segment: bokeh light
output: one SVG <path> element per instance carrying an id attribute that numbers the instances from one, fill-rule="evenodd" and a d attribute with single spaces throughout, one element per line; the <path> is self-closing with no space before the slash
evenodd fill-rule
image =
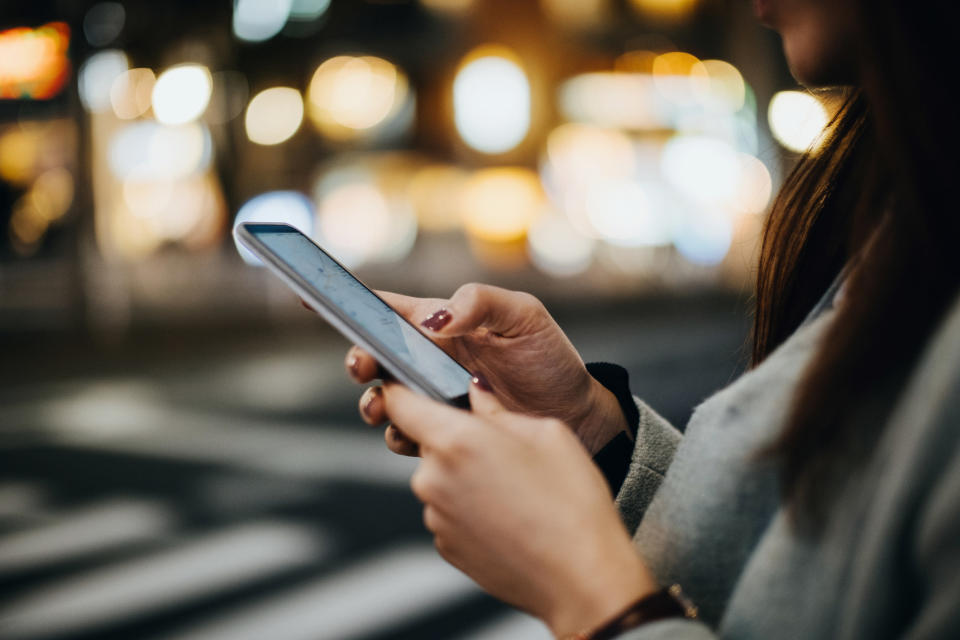
<path id="1" fill-rule="evenodd" d="M 663 149 L 661 160 L 661 170 L 668 183 L 691 200 L 705 205 L 722 206 L 732 200 L 736 194 L 740 178 L 741 167 L 737 153 L 730 145 L 720 140 L 702 136 L 688 135 L 679 135 L 670 139 Z"/>
<path id="2" fill-rule="evenodd" d="M 510 51 L 502 47 L 486 46 L 476 50 L 468 56 L 457 73 L 453 87 L 455 127 L 462 138 L 470 147 L 485 153 L 494 154 L 506 152 L 520 144 L 530 130 L 531 100 L 530 86 L 526 75 Z"/>
<path id="3" fill-rule="evenodd" d="M 640 16 L 650 19 L 673 22 L 688 19 L 694 12 L 699 4 L 699 0 L 628 0 L 631 6 Z"/>
<path id="4" fill-rule="evenodd" d="M 330 6 L 332 0 L 293 0 L 289 13 L 289 20 L 293 21 L 310 22 L 318 19 L 326 13 Z"/>
<path id="5" fill-rule="evenodd" d="M 585 30 L 595 28 L 602 25 L 610 18 L 612 13 L 610 0 L 540 0 L 541 9 L 548 19 L 560 26 L 570 29 Z"/>
<path id="6" fill-rule="evenodd" d="M 311 236 L 313 231 L 314 215 L 313 204 L 304 194 L 294 191 L 272 191 L 255 196 L 246 202 L 239 210 L 235 219 L 234 228 L 241 223 L 284 223 L 296 228 L 306 235 Z M 256 265 L 262 265 L 261 261 L 235 239 L 236 247 L 243 260 L 249 264 Z"/>
<path id="7" fill-rule="evenodd" d="M 574 228 L 566 217 L 554 212 L 539 217 L 532 225 L 528 233 L 528 247 L 532 263 L 539 269 L 549 275 L 559 277 L 568 277 L 584 272 L 590 265 L 594 255 L 595 241 L 591 238 L 585 237 Z"/>
<path id="8" fill-rule="evenodd" d="M 175 125 L 188 123 L 202 116 L 209 103 L 212 89 L 212 77 L 207 67 L 197 64 L 182 64 L 167 69 L 157 79 L 152 92 L 152 104 L 155 118 L 164 124 Z"/>
<path id="9" fill-rule="evenodd" d="M 408 97 L 408 83 L 405 75 L 390 62 L 374 56 L 337 56 L 326 61 L 317 68 L 311 80 L 308 92 L 308 112 L 312 122 L 321 133 L 332 139 L 341 140 L 359 137 L 386 123 L 398 113 Z"/>
<path id="10" fill-rule="evenodd" d="M 828 114 L 822 103 L 815 96 L 803 91 L 781 91 L 774 95 L 769 104 L 768 117 L 771 133 L 778 142 L 791 151 L 802 152 L 813 149 L 828 123 Z"/>
<path id="11" fill-rule="evenodd" d="M 746 84 L 740 72 L 734 65 L 722 60 L 705 60 L 696 62 L 691 68 L 690 73 L 694 92 L 700 100 L 709 106 L 732 113 L 739 111 L 745 105 L 746 93 Z"/>
<path id="12" fill-rule="evenodd" d="M 576 76 L 566 81 L 561 85 L 558 96 L 560 110 L 568 120 L 595 125 L 641 131 L 663 129 L 669 125 L 669 112 L 658 98 L 649 74 L 614 72 L 595 72 Z"/>
<path id="13" fill-rule="evenodd" d="M 420 4 L 429 10 L 444 14 L 460 16 L 469 11 L 474 5 L 474 0 L 420 0 Z"/>
<path id="14" fill-rule="evenodd" d="M 665 216 L 666 211 L 651 195 L 649 188 L 635 181 L 623 179 L 610 179 L 596 182 L 590 189 L 587 195 L 586 206 L 587 217 L 595 233 L 609 243 L 619 246 L 634 247 L 641 247 L 667 245 L 671 242 L 671 227 L 669 221 Z"/>
<path id="15" fill-rule="evenodd" d="M 273 87 L 260 92 L 251 100 L 246 112 L 245 125 L 247 136 L 252 142 L 263 145 L 274 145 L 282 143 L 294 135 L 302 123 L 304 111 L 303 101 L 298 90 L 287 87 Z"/>
<path id="16" fill-rule="evenodd" d="M 740 176 L 734 198 L 730 203 L 731 212 L 737 214 L 760 214 L 765 212 L 770 201 L 773 191 L 772 177 L 765 164 L 757 158 L 749 154 L 739 152 L 738 156 L 740 163 Z"/>
<path id="17" fill-rule="evenodd" d="M 49 223 L 57 221 L 67 213 L 73 201 L 75 188 L 72 174 L 68 169 L 60 167 L 47 170 L 38 176 L 26 195 L 37 214 Z"/>
<path id="18" fill-rule="evenodd" d="M 208 129 L 200 123 L 192 123 L 175 127 L 166 126 L 149 120 L 133 122 L 120 129 L 110 142 L 108 153 L 108 164 L 114 176 L 120 179 L 134 178 L 156 180 L 173 180 L 189 176 L 204 170 L 209 166 L 212 158 L 212 140 Z"/>
<path id="19" fill-rule="evenodd" d="M 658 55 L 653 61 L 652 72 L 656 89 L 667 99 L 681 106 L 685 106 L 696 101 L 697 97 L 691 77 L 699 67 L 701 61 L 691 54 L 680 51 L 674 51 Z"/>
<path id="20" fill-rule="evenodd" d="M 0 135 L 0 177 L 5 181 L 15 185 L 24 185 L 34 178 L 40 151 L 40 143 L 39 136 L 36 131 L 22 129 L 18 127 L 10 127 Z"/>
<path id="21" fill-rule="evenodd" d="M 118 2 L 101 2 L 92 6 L 87 12 L 83 21 L 83 31 L 88 43 L 95 47 L 101 47 L 111 44 L 121 33 L 125 24 L 126 14 L 124 7 Z"/>
<path id="22" fill-rule="evenodd" d="M 235 0 L 232 24 L 233 33 L 240 40 L 250 42 L 260 42 L 270 39 L 282 30 L 290 15 L 292 4 L 291 0 Z"/>
<path id="23" fill-rule="evenodd" d="M 468 172 L 458 167 L 450 165 L 434 164 L 422 168 L 415 173 L 408 187 L 408 197 L 414 208 L 421 228 L 428 231 L 452 231 L 460 228 L 461 221 L 458 204 L 468 179 Z"/>
<path id="24" fill-rule="evenodd" d="M 134 119 L 144 114 L 151 108 L 152 94 L 156 79 L 152 70 L 145 68 L 135 68 L 122 73 L 114 79 L 110 92 L 110 99 L 114 114 L 119 118 L 125 120 Z"/>
<path id="25" fill-rule="evenodd" d="M 467 232 L 476 239 L 487 242 L 504 243 L 522 239 L 545 205 L 545 198 L 537 174 L 529 169 L 515 167 L 481 169 L 472 175 L 465 186 L 461 201 L 463 222 Z"/>
<path id="26" fill-rule="evenodd" d="M 65 85 L 70 73 L 70 63 L 68 57 L 70 29 L 64 22 L 48 23 L 36 29 L 21 27 L 0 32 L 0 99 L 31 99 L 44 100 L 56 96 Z"/>
<path id="27" fill-rule="evenodd" d="M 719 264 L 726 256 L 730 248 L 733 234 L 733 226 L 729 217 L 721 213 L 702 210 L 691 211 L 683 225 L 679 226 L 674 238 L 674 244 L 680 254 L 690 262 L 698 265 L 709 266 Z"/>
<path id="28" fill-rule="evenodd" d="M 85 61 L 79 71 L 79 93 L 81 101 L 87 110 L 94 113 L 100 113 L 111 109 L 111 92 L 114 80 L 129 69 L 128 57 L 120 50 L 105 50 L 95 54 Z"/>

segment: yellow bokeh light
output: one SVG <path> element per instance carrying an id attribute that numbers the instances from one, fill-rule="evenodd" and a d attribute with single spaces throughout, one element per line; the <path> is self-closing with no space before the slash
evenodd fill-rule
<path id="1" fill-rule="evenodd" d="M 65 215 L 73 201 L 74 195 L 74 182 L 73 177 L 69 170 L 61 167 L 49 170 L 39 175 L 30 190 L 28 196 L 34 209 L 48 222 L 56 221 Z"/>
<path id="2" fill-rule="evenodd" d="M 334 139 L 347 139 L 355 137 L 382 124 L 398 111 L 408 93 L 408 83 L 405 76 L 390 62 L 374 56 L 337 56 L 326 61 L 318 67 L 311 80 L 308 91 L 308 113 L 313 123 L 322 134 Z"/>
<path id="3" fill-rule="evenodd" d="M 699 4 L 699 0 L 629 0 L 631 6 L 641 16 L 655 20 L 668 21 L 680 21 L 691 17 Z"/>
<path id="4" fill-rule="evenodd" d="M 46 232 L 48 227 L 48 221 L 32 204 L 29 198 L 22 198 L 14 204 L 10 220 L 10 232 L 15 244 L 22 252 L 31 248 L 38 243 Z"/>
<path id="5" fill-rule="evenodd" d="M 110 101 L 115 115 L 121 119 L 134 119 L 144 114 L 150 109 L 153 89 L 156 81 L 153 71 L 147 68 L 135 68 L 125 72 L 115 78 L 110 91 Z"/>
<path id="6" fill-rule="evenodd" d="M 152 90 L 152 105 L 156 119 L 162 123 L 170 125 L 184 124 L 199 118 L 205 111 L 209 103 L 212 90 L 212 77 L 208 68 L 199 64 L 182 64 L 167 69 L 157 79 Z"/>
<path id="7" fill-rule="evenodd" d="M 739 70 L 730 63 L 720 60 L 705 60 L 694 64 L 690 71 L 694 93 L 704 102 L 715 104 L 730 112 L 736 112 L 743 107 L 746 95 L 746 84 Z"/>
<path id="8" fill-rule="evenodd" d="M 768 120 L 773 137 L 785 147 L 796 152 L 815 151 L 824 130 L 828 123 L 828 114 L 822 103 L 811 94 L 803 91 L 781 91 L 773 96 L 768 107 Z"/>
<path id="9" fill-rule="evenodd" d="M 246 112 L 245 123 L 247 135 L 252 142 L 263 145 L 274 145 L 282 143 L 294 135 L 302 123 L 304 112 L 303 101 L 299 92 L 295 89 L 287 87 L 274 87 L 262 91 L 251 100 Z"/>
<path id="10" fill-rule="evenodd" d="M 610 0 L 540 0 L 541 9 L 550 20 L 564 27 L 578 29 L 589 29 L 603 24 L 611 15 Z"/>
<path id="11" fill-rule="evenodd" d="M 0 136 L 0 178 L 11 183 L 21 185 L 30 181 L 35 174 L 37 161 L 39 153 L 39 137 L 35 132 L 12 127 Z"/>
<path id="12" fill-rule="evenodd" d="M 482 153 L 495 154 L 507 152 L 521 143 L 526 137 L 530 129 L 531 115 L 531 93 L 529 81 L 516 55 L 509 49 L 496 45 L 485 45 L 474 50 L 465 58 L 456 75 L 453 86 L 454 118 L 457 131 L 466 144 Z"/>
<path id="13" fill-rule="evenodd" d="M 429 10 L 447 14 L 457 15 L 465 13 L 471 9 L 474 4 L 474 0 L 420 0 L 420 3 Z"/>
<path id="14" fill-rule="evenodd" d="M 652 71 L 656 89 L 666 98 L 676 103 L 686 104 L 696 100 L 692 76 L 700 63 L 698 58 L 686 52 L 675 51 L 658 55 L 653 62 Z"/>
<path id="15" fill-rule="evenodd" d="M 653 71 L 653 63 L 659 55 L 656 52 L 644 50 L 636 50 L 627 52 L 619 56 L 614 63 L 615 70 L 619 72 L 632 73 L 640 73 L 651 74 Z"/>
<path id="16" fill-rule="evenodd" d="M 424 230 L 437 231 L 449 231 L 459 228 L 460 224 L 459 212 L 456 204 L 460 199 L 468 178 L 467 173 L 458 167 L 446 165 L 429 165 L 419 170 L 413 177 L 408 187 L 407 194 L 414 208 L 420 225 Z"/>
<path id="17" fill-rule="evenodd" d="M 464 225 L 468 233 L 476 239 L 487 242 L 504 243 L 523 239 L 545 204 L 545 198 L 536 173 L 528 169 L 512 167 L 481 169 L 468 179 L 460 201 Z"/>

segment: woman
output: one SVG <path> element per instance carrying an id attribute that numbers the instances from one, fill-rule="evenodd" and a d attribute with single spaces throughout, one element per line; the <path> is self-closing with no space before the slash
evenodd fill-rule
<path id="1" fill-rule="evenodd" d="M 372 425 L 391 420 L 385 436 L 392 451 L 423 457 L 411 483 L 439 552 L 493 595 L 542 619 L 559 638 L 960 638 L 960 253 L 953 248 L 960 236 L 954 193 L 960 126 L 948 94 L 949 2 L 912 6 L 904 0 L 754 0 L 760 17 L 780 33 L 795 78 L 808 86 L 849 85 L 850 95 L 819 152 L 801 160 L 773 207 L 762 243 L 751 370 L 697 408 L 683 436 L 642 402 L 631 403 L 624 373 L 608 365 L 587 368 L 540 303 L 530 295 L 470 284 L 445 301 L 389 295 L 387 300 L 478 375 L 471 391 L 472 413 L 449 408 L 390 383 L 366 391 L 360 411 Z M 377 364 L 356 347 L 346 357 L 351 376 L 361 383 L 377 377 Z M 662 589 L 678 583 L 700 610 L 697 618 L 678 589 Z"/>

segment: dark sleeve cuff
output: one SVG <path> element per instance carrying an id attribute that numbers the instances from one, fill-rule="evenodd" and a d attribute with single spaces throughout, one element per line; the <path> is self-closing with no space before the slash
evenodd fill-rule
<path id="1" fill-rule="evenodd" d="M 614 395 L 618 402 L 631 432 L 633 440 L 625 433 L 621 432 L 602 448 L 594 457 L 594 461 L 603 473 L 614 496 L 616 496 L 626 476 L 632 456 L 640 415 L 629 386 L 629 375 L 623 367 L 608 363 L 590 363 L 585 366 L 591 375 Z"/>

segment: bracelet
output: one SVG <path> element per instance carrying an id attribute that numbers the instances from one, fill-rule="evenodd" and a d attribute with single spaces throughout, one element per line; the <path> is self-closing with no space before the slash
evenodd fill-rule
<path id="1" fill-rule="evenodd" d="M 568 636 L 563 640 L 609 640 L 621 633 L 652 621 L 674 617 L 682 617 L 695 620 L 698 614 L 697 609 L 683 593 L 679 585 L 675 584 L 657 592 L 642 597 L 627 607 L 612 619 L 593 630 L 583 631 L 572 636 Z"/>

